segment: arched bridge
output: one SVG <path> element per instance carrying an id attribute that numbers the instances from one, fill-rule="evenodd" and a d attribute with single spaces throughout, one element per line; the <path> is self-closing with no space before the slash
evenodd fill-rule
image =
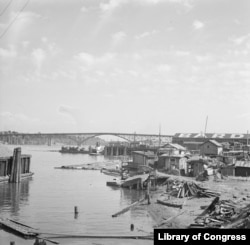
<path id="1" fill-rule="evenodd" d="M 11 144 L 24 144 L 28 142 L 32 145 L 32 139 L 33 141 L 37 140 L 43 142 L 47 142 L 50 146 L 52 141 L 61 140 L 69 140 L 73 141 L 78 145 L 82 144 L 89 139 L 94 137 L 106 135 L 116 136 L 121 138 L 129 142 L 148 142 L 155 143 L 160 141 L 162 143 L 167 143 L 172 140 L 172 136 L 168 135 L 150 134 L 140 134 L 132 133 L 134 134 L 126 133 L 103 132 L 98 132 L 96 133 L 18 133 L 0 134 L 0 141 L 2 141 Z"/>

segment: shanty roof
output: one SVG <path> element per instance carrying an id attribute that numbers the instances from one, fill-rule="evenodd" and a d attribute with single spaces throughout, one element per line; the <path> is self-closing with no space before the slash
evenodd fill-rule
<path id="1" fill-rule="evenodd" d="M 135 154 L 142 155 L 149 157 L 153 157 L 156 155 L 154 153 L 149 151 L 150 152 L 138 151 L 134 151 L 131 153 Z"/>
<path id="2" fill-rule="evenodd" d="M 250 161 L 236 161 L 235 166 L 236 167 L 245 167 L 250 168 Z"/>
<path id="3" fill-rule="evenodd" d="M 218 142 L 215 140 L 209 140 L 203 143 L 204 144 L 208 142 L 210 142 L 218 147 L 222 147 L 222 145 Z"/>
<path id="4" fill-rule="evenodd" d="M 170 148 L 168 147 L 175 148 L 176 149 L 185 151 L 186 149 L 186 148 L 178 144 L 174 143 L 169 143 L 165 144 L 162 148 Z"/>
<path id="5" fill-rule="evenodd" d="M 0 157 L 9 157 L 13 156 L 13 152 L 8 148 L 5 146 L 1 144 L 0 145 Z"/>
<path id="6" fill-rule="evenodd" d="M 201 156 L 191 156 L 188 160 L 188 162 L 199 162 L 197 161 L 203 162 L 208 160 L 206 159 L 205 159 Z"/>
<path id="7" fill-rule="evenodd" d="M 165 154 L 163 154 L 159 156 L 160 158 L 164 157 L 167 158 L 165 157 L 174 158 L 183 158 L 186 156 L 184 155 L 178 155 L 180 154 L 176 155 L 170 155 L 167 153 Z"/>

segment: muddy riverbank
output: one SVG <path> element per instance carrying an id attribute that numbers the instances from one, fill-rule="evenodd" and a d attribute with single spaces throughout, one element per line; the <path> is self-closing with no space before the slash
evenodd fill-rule
<path id="1" fill-rule="evenodd" d="M 170 207 L 162 205 L 157 203 L 157 199 L 163 198 L 162 196 L 166 195 L 166 190 L 167 186 L 163 185 L 158 187 L 156 191 L 151 191 L 151 204 L 144 206 L 147 211 L 152 218 L 154 222 L 154 228 L 188 228 L 190 224 L 192 224 L 195 222 L 195 218 L 201 214 L 204 210 L 204 207 L 209 205 L 215 197 L 205 198 L 182 198 L 183 205 L 182 208 Z M 214 181 L 212 176 L 208 181 L 202 182 L 196 182 L 202 187 L 210 189 L 220 193 L 220 200 L 230 200 L 236 203 L 238 207 L 243 207 L 250 204 L 250 178 L 230 178 Z M 186 180 L 191 181 L 191 179 L 189 178 L 177 176 L 172 176 L 181 180 Z"/>

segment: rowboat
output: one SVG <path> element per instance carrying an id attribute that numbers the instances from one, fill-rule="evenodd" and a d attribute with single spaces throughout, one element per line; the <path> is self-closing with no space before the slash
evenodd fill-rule
<path id="1" fill-rule="evenodd" d="M 165 201 L 158 199 L 157 198 L 157 203 L 167 206 L 172 207 L 178 208 L 182 208 L 183 204 L 181 203 L 179 203 L 173 200 L 166 200 L 168 201 L 164 200 Z"/>

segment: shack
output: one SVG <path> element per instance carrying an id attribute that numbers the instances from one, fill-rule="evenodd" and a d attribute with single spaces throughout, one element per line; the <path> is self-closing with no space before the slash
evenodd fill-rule
<path id="1" fill-rule="evenodd" d="M 206 160 L 201 157 L 195 156 L 196 157 L 191 157 L 191 158 L 187 160 L 188 170 L 188 175 L 192 177 L 196 177 L 200 175 L 200 174 L 204 172 L 205 168 L 204 169 L 205 164 L 207 166 L 208 164 Z"/>
<path id="2" fill-rule="evenodd" d="M 158 169 L 162 169 L 166 171 L 166 172 L 170 174 L 181 175 L 186 175 L 187 173 L 187 157 L 186 157 L 182 155 L 175 155 L 163 154 L 159 156 L 159 158 L 157 166 Z"/>
<path id="3" fill-rule="evenodd" d="M 150 165 L 154 165 L 154 162 L 156 158 L 155 154 L 152 152 L 135 151 L 133 152 L 132 153 L 133 165 L 137 167 L 141 165 L 149 166 Z"/>
<path id="4" fill-rule="evenodd" d="M 203 142 L 189 141 L 185 141 L 184 143 L 183 141 L 183 146 L 187 148 L 187 150 L 191 151 L 200 152 L 200 146 L 202 143 Z"/>
<path id="5" fill-rule="evenodd" d="M 223 176 L 235 176 L 235 164 L 228 164 L 230 165 L 225 165 L 220 168 L 221 174 Z"/>
<path id="6" fill-rule="evenodd" d="M 22 179 L 30 177 L 35 173 L 30 172 L 30 162 L 31 156 L 29 155 L 21 155 L 21 148 L 16 148 L 12 154 L 12 156 L 10 150 L 4 146 L 0 145 L 0 183 L 3 182 L 18 182 Z"/>
<path id="7" fill-rule="evenodd" d="M 212 156 L 214 156 L 221 155 L 223 151 L 223 148 L 221 144 L 214 140 L 209 140 L 205 142 L 200 145 L 200 151 L 201 155 Z"/>
<path id="8" fill-rule="evenodd" d="M 235 168 L 235 176 L 249 177 L 250 175 L 250 161 L 236 161 Z"/>
<path id="9" fill-rule="evenodd" d="M 170 143 L 168 143 L 166 144 L 158 150 L 158 155 L 166 154 L 173 155 L 184 155 L 186 152 L 186 148 L 178 144 Z"/>
<path id="10" fill-rule="evenodd" d="M 136 174 L 138 174 L 146 172 L 149 172 L 153 169 L 150 167 L 153 167 L 156 160 L 156 156 L 153 152 L 133 151 L 132 154 L 132 161 L 127 162 L 127 164 L 122 166 L 122 171 L 126 171 L 132 176 Z"/>
<path id="11" fill-rule="evenodd" d="M 249 177 L 250 175 L 250 161 L 236 161 L 236 163 L 234 164 L 226 165 L 221 167 L 221 174 L 225 176 L 232 176 L 245 177 Z"/>

